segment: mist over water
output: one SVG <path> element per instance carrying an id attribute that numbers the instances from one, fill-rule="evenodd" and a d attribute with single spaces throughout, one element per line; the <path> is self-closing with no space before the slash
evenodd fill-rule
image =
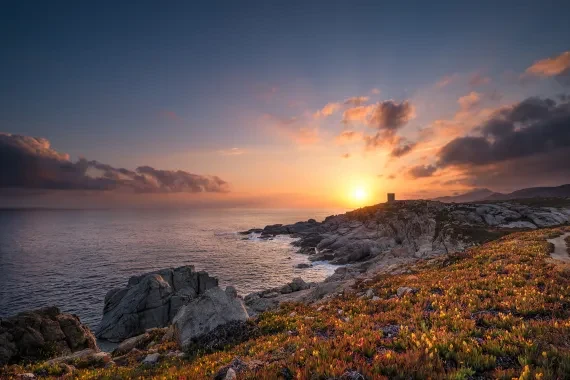
<path id="1" fill-rule="evenodd" d="M 297 264 L 308 261 L 305 255 L 296 254 L 290 242 L 294 240 L 283 235 L 272 240 L 261 240 L 253 236 L 238 235 L 237 231 L 278 223 L 290 223 L 311 218 L 320 220 L 341 210 L 182 210 L 0 210 L 0 317 L 10 316 L 22 311 L 50 305 L 58 305 L 64 312 L 75 313 L 94 330 L 101 319 L 104 296 L 110 289 L 125 285 L 130 276 L 163 268 L 190 265 L 219 278 L 221 286 L 232 285 L 243 295 L 259 290 L 284 284 L 299 275 L 306 281 L 320 281 L 334 272 L 335 266 L 321 262 L 308 269 L 294 268 Z"/>

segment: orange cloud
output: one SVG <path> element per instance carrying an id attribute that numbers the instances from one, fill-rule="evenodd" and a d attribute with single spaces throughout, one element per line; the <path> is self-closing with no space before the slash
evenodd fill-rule
<path id="1" fill-rule="evenodd" d="M 374 109 L 375 105 L 369 105 L 365 106 L 359 106 L 346 109 L 343 113 L 342 122 L 345 124 L 349 124 L 355 122 L 366 124 L 370 115 Z"/>
<path id="2" fill-rule="evenodd" d="M 473 91 L 467 95 L 463 96 L 458 99 L 458 102 L 462 110 L 469 110 L 475 107 L 480 104 L 481 98 L 481 94 Z"/>
<path id="3" fill-rule="evenodd" d="M 567 51 L 554 58 L 548 58 L 537 61 L 532 65 L 526 69 L 525 74 L 538 76 L 549 77 L 560 75 L 570 72 L 570 51 Z"/>
<path id="4" fill-rule="evenodd" d="M 334 103 L 328 103 L 320 110 L 316 111 L 313 115 L 314 119 L 325 118 L 329 116 L 330 116 L 342 108 L 340 103 L 336 103 L 332 102 Z"/>
<path id="5" fill-rule="evenodd" d="M 219 150 L 218 153 L 224 156 L 231 156 L 242 155 L 246 153 L 247 152 L 243 149 L 241 149 L 239 148 L 236 147 L 232 148 L 223 150 Z"/>
<path id="6" fill-rule="evenodd" d="M 358 140 L 362 137 L 362 133 L 356 131 L 348 130 L 344 130 L 336 139 L 337 143 L 342 144 L 343 144 Z"/>
<path id="7" fill-rule="evenodd" d="M 365 96 L 355 96 L 357 97 L 352 97 L 346 100 L 345 100 L 344 104 L 346 105 L 353 106 L 360 106 L 366 103 L 369 99 L 369 97 Z"/>
<path id="8" fill-rule="evenodd" d="M 282 118 L 273 115 L 267 114 L 261 117 L 261 122 L 263 127 L 269 127 L 274 132 L 294 142 L 299 145 L 311 145 L 317 143 L 320 139 L 319 132 L 319 128 L 310 124 L 311 123 L 304 120 L 300 120 L 296 117 Z"/>

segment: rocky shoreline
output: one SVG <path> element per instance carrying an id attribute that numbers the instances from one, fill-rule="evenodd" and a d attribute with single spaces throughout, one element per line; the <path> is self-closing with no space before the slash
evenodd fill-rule
<path id="1" fill-rule="evenodd" d="M 339 215 L 329 216 L 321 223 L 313 219 L 288 225 L 276 224 L 241 232 L 242 235 L 259 234 L 261 238 L 270 238 L 280 235 L 288 235 L 297 239 L 292 245 L 298 247 L 298 253 L 307 254 L 310 261 L 326 261 L 339 265 L 359 263 L 379 258 L 385 263 L 390 263 L 393 258 L 403 258 L 420 259 L 457 251 L 492 240 L 502 235 L 517 231 L 558 226 L 570 222 L 570 206 L 546 207 L 529 206 L 515 201 L 495 203 L 446 203 L 422 200 L 399 201 L 366 207 Z"/>
<path id="2" fill-rule="evenodd" d="M 570 207 L 533 207 L 511 202 L 496 204 L 446 204 L 430 201 L 407 201 L 366 207 L 342 215 L 330 216 L 320 223 L 313 219 L 288 225 L 273 225 L 241 232 L 245 234 L 259 234 L 263 239 L 286 234 L 298 239 L 292 243 L 312 261 L 325 260 L 341 265 L 332 276 L 319 283 L 307 283 L 298 277 L 285 285 L 240 297 L 232 286 L 220 289 L 217 279 L 204 272 L 198 272 L 191 266 L 165 269 L 131 277 L 125 287 L 114 289 L 107 293 L 101 322 L 95 333 L 98 338 L 120 343 L 112 353 L 101 353 L 90 330 L 80 323 L 78 316 L 61 313 L 56 307 L 23 313 L 0 321 L 0 364 L 55 358 L 52 363 L 65 364 L 83 362 L 102 367 L 118 365 L 134 358 L 150 366 L 164 356 L 182 356 L 184 351 L 222 346 L 254 334 L 247 323 L 263 312 L 277 308 L 284 302 L 315 304 L 348 292 L 365 299 L 373 299 L 377 296 L 372 289 L 356 290 L 357 286 L 380 274 L 395 274 L 410 273 L 409 265 L 421 260 L 431 259 L 483 243 L 511 232 L 564 225 L 570 221 Z M 165 353 L 152 352 L 152 346 L 171 341 L 173 349 Z M 398 297 L 415 292 L 414 288 L 403 286 L 396 291 Z M 142 347 L 147 351 L 146 355 L 139 354 Z"/>

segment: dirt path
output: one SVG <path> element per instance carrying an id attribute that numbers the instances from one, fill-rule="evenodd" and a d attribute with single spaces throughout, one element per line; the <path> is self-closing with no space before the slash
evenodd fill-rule
<path id="1" fill-rule="evenodd" d="M 556 260 L 564 261 L 565 262 L 570 263 L 570 256 L 568 252 L 568 248 L 565 241 L 566 237 L 570 236 L 570 233 L 566 233 L 558 237 L 551 239 L 546 240 L 554 245 L 554 252 L 551 253 L 551 257 Z"/>

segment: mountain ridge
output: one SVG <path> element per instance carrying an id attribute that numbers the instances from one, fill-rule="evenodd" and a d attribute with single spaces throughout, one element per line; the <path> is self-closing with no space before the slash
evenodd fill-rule
<path id="1" fill-rule="evenodd" d="M 570 197 L 570 184 L 564 184 L 564 185 L 549 187 L 533 187 L 520 189 L 509 193 L 505 193 L 495 192 L 486 188 L 477 189 L 453 196 L 444 196 L 430 199 L 432 200 L 447 203 L 460 203 L 469 202 L 492 201 L 497 201 L 518 199 L 535 198 L 539 197 L 544 198 L 552 197 L 557 198 L 565 198 Z"/>

